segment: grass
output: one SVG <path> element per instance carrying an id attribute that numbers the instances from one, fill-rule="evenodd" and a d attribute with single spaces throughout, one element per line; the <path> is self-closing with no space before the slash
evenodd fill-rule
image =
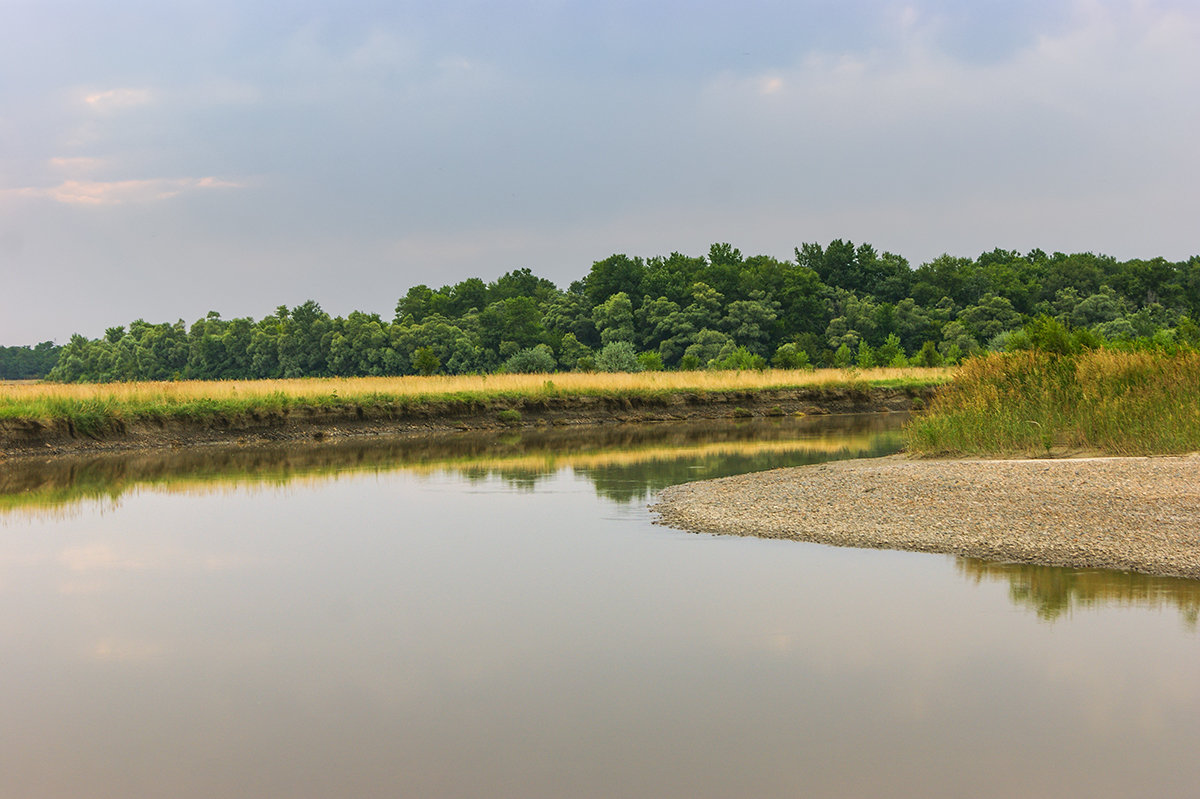
<path id="1" fill-rule="evenodd" d="M 0 419 L 68 420 L 84 433 L 103 429 L 113 423 L 149 418 L 196 418 L 280 411 L 301 407 L 415 407 L 434 402 L 481 402 L 567 396 L 636 396 L 814 387 L 924 387 L 949 380 L 949 369 L 912 369 L 716 371 L 620 373 L 587 373 L 339 378 L 316 378 L 285 380 L 145 382 L 97 384 L 28 383 L 0 385 Z"/>
<path id="2" fill-rule="evenodd" d="M 1096 349 L 1069 357 L 1037 352 L 995 354 L 969 360 L 960 367 L 952 383 L 940 390 L 927 413 L 910 424 L 905 433 L 908 450 L 920 454 L 1037 455 L 1082 451 L 1114 455 L 1180 454 L 1200 450 L 1200 353 L 1124 352 Z"/>

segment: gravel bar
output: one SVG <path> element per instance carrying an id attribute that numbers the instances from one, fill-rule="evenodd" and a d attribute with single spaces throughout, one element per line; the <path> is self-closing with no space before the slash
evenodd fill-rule
<path id="1" fill-rule="evenodd" d="M 799 540 L 831 545 L 944 553 L 982 559 L 1081 568 L 1099 568 L 1200 579 L 1200 454 L 1186 456 L 1012 460 L 916 460 L 904 456 L 831 462 L 678 485 L 663 490 L 650 508 L 660 516 L 655 522 L 695 532 Z"/>

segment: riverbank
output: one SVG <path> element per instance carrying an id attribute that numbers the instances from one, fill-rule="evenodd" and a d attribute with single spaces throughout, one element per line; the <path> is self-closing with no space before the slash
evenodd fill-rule
<path id="1" fill-rule="evenodd" d="M 1200 455 L 1181 456 L 1011 460 L 916 460 L 901 456 L 782 469 L 665 488 L 652 508 L 661 524 L 701 533 L 745 535 L 856 547 L 944 553 L 988 560 L 1080 568 L 1103 568 L 1200 580 Z"/>
<path id="2" fill-rule="evenodd" d="M 324 382 L 322 394 L 289 396 L 279 393 L 220 400 L 188 399 L 169 404 L 139 405 L 135 401 L 111 402 L 86 416 L 76 413 L 0 416 L 0 457 L 103 451 L 175 448 L 209 444 L 322 440 L 441 431 L 788 416 L 822 414 L 908 411 L 927 405 L 942 377 L 874 384 L 866 380 L 817 382 L 807 386 L 773 386 L 733 388 L 658 388 L 646 378 L 644 386 L 585 391 L 568 385 L 557 386 L 543 377 L 536 390 L 480 392 L 462 391 L 405 395 L 380 393 L 353 395 Z"/>

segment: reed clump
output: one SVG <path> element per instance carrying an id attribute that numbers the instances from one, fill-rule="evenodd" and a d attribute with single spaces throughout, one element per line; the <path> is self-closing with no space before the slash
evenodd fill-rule
<path id="1" fill-rule="evenodd" d="M 940 389 L 927 413 L 912 422 L 904 431 L 909 452 L 924 454 L 1019 455 L 1031 456 L 1083 451 L 1114 455 L 1180 454 L 1200 450 L 1200 352 L 1088 350 L 1071 356 L 1037 351 L 992 354 L 968 360 L 958 369 L 953 382 Z"/>

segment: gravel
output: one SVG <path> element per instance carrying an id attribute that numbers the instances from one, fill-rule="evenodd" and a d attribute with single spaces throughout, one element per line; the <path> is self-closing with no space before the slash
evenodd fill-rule
<path id="1" fill-rule="evenodd" d="M 1030 460 L 914 460 L 904 456 L 831 462 L 679 485 L 663 490 L 651 509 L 659 515 L 655 522 L 695 532 L 800 540 L 833 545 L 945 553 L 990 560 L 1085 568 L 1100 568 L 1200 579 L 1200 454 L 1168 457 L 1049 459 Z"/>

